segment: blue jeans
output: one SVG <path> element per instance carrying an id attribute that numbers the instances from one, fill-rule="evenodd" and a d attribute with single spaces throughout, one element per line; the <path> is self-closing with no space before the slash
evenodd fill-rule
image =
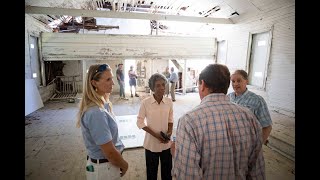
<path id="1" fill-rule="evenodd" d="M 122 82 L 118 80 L 118 83 L 120 87 L 120 97 L 125 97 L 125 92 L 124 83 L 120 83 Z"/>

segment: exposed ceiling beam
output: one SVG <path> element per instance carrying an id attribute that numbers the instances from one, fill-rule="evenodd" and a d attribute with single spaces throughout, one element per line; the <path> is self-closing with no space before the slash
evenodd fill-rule
<path id="1" fill-rule="evenodd" d="M 144 13 L 122 12 L 109 11 L 93 10 L 74 9 L 60 8 L 43 7 L 31 6 L 26 6 L 25 11 L 26 14 L 34 14 L 57 15 L 68 15 L 72 16 L 93 17 L 115 18 L 128 19 L 134 19 L 157 20 L 175 21 L 192 22 L 204 23 L 227 24 L 233 24 L 233 23 L 230 19 L 222 18 L 197 17 L 186 16 L 170 15 L 152 14 Z"/>

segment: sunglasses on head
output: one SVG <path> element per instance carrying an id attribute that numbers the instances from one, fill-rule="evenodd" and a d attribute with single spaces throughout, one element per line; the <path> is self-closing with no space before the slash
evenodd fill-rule
<path id="1" fill-rule="evenodd" d="M 99 66 L 98 69 L 97 69 L 92 77 L 94 77 L 96 73 L 105 71 L 109 66 L 108 64 L 103 64 Z"/>

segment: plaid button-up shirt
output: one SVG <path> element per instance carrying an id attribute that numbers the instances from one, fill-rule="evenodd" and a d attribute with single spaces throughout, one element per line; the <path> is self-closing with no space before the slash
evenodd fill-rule
<path id="1" fill-rule="evenodd" d="M 262 151 L 262 133 L 261 126 L 252 112 L 248 109 L 232 103 L 226 95 L 222 94 L 210 94 L 203 98 L 200 104 L 180 118 L 178 123 L 175 149 L 175 156 L 173 160 L 173 165 L 172 174 L 176 179 L 187 180 L 201 179 L 220 180 L 253 179 L 265 179 L 265 166 Z"/>
<path id="2" fill-rule="evenodd" d="M 256 116 L 262 127 L 266 127 L 272 125 L 272 122 L 271 117 L 269 112 L 268 107 L 264 99 L 260 96 L 248 90 L 246 90 L 242 95 L 238 96 L 235 95 L 235 92 L 228 94 L 229 99 L 230 97 L 231 102 L 244 106 L 250 109 Z"/>

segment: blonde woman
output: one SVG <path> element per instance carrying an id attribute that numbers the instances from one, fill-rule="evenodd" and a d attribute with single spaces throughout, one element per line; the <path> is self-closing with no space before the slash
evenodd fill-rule
<path id="1" fill-rule="evenodd" d="M 87 179 L 118 179 L 125 174 L 128 168 L 128 164 L 121 155 L 124 148 L 124 146 L 119 137 L 117 124 L 110 105 L 109 99 L 109 95 L 112 91 L 114 83 L 111 68 L 106 64 L 99 65 L 94 65 L 90 66 L 85 82 L 85 86 L 78 116 L 77 127 L 81 127 L 82 135 L 87 152 L 86 175 Z"/>

